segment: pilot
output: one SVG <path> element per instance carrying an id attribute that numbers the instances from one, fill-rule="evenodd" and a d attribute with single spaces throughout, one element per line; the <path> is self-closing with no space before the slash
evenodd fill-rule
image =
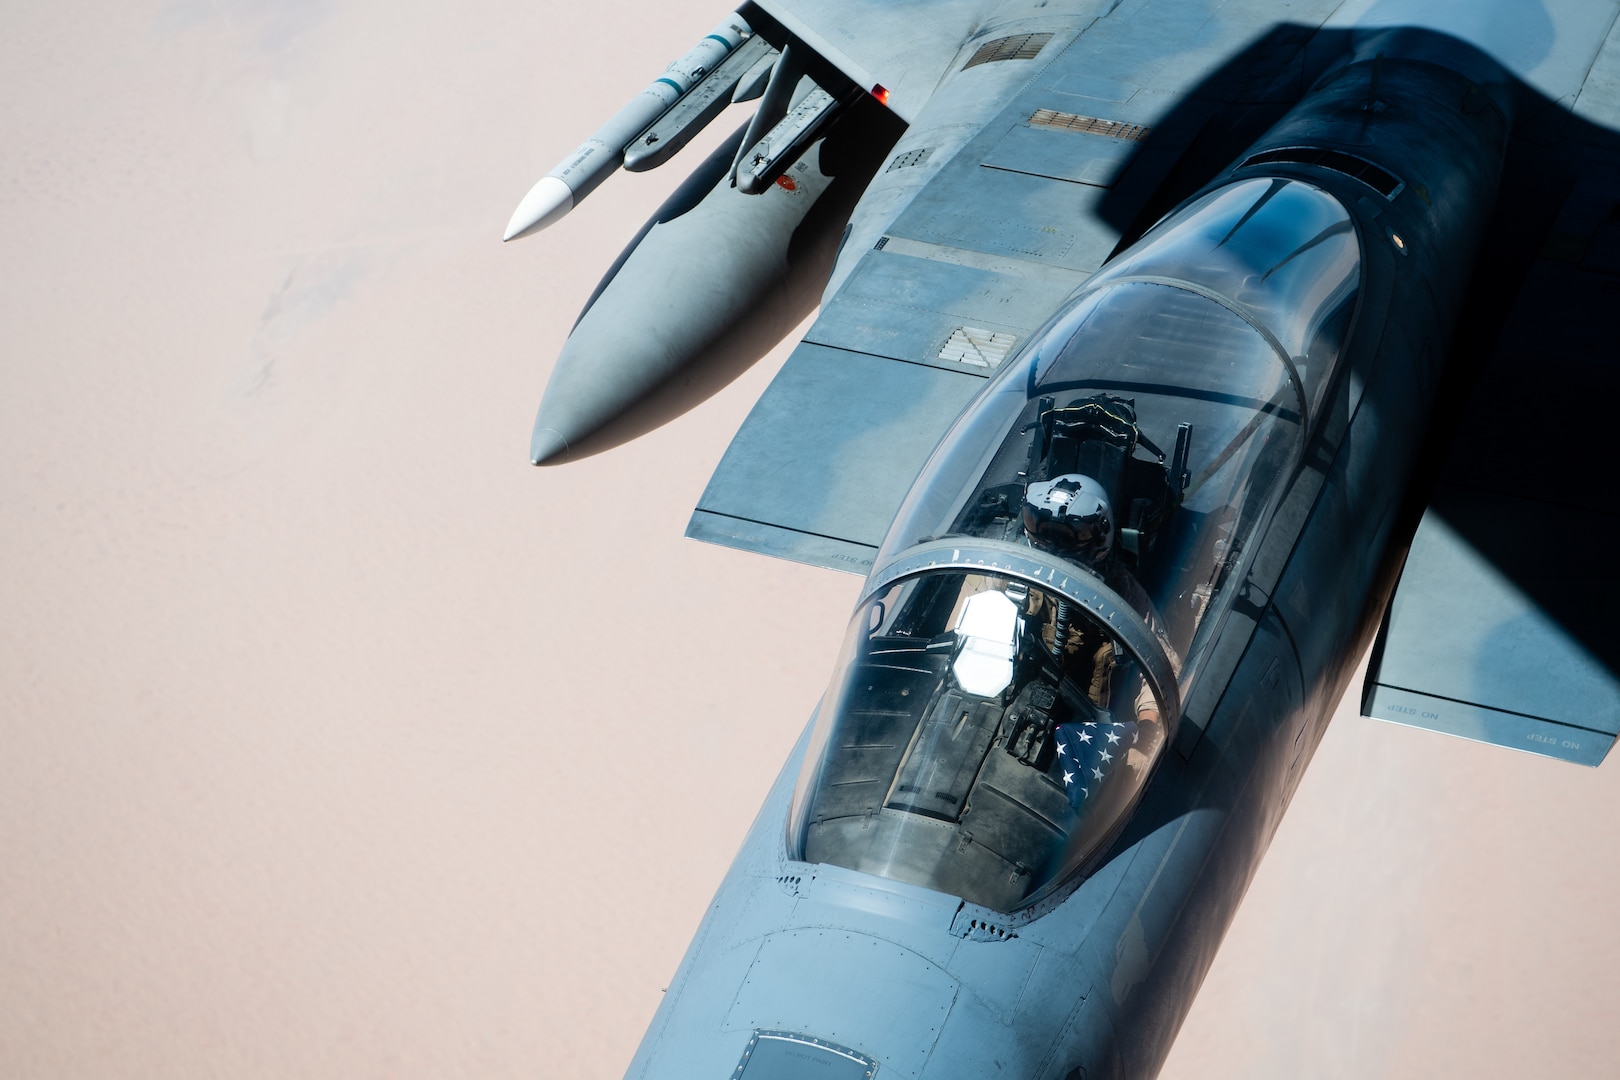
<path id="1" fill-rule="evenodd" d="M 1047 480 L 1030 483 L 1026 489 L 1022 517 L 1023 527 L 1032 545 L 1093 568 L 1099 568 L 1111 553 L 1113 537 L 1112 512 L 1106 492 L 1098 481 L 1084 474 L 1070 473 Z"/>
<path id="2" fill-rule="evenodd" d="M 1157 634 L 1160 630 L 1153 606 L 1138 582 L 1113 556 L 1114 517 L 1105 489 L 1095 478 L 1073 472 L 1027 485 L 1021 521 L 1029 544 L 1092 570 L 1144 617 Z M 1110 708 L 1113 674 L 1119 660 L 1112 637 L 1091 619 L 1070 612 L 1068 602 L 1049 598 L 1039 590 L 1031 590 L 1029 617 L 1040 626 L 1040 640 L 1101 710 Z M 1144 681 L 1135 702 L 1138 722 L 1156 725 L 1160 718 L 1158 703 Z"/>

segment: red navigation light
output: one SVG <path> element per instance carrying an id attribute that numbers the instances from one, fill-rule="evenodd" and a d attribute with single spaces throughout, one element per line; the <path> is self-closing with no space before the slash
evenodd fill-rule
<path id="1" fill-rule="evenodd" d="M 870 94 L 881 104 L 887 107 L 889 100 L 889 90 L 880 84 L 874 84 Z"/>

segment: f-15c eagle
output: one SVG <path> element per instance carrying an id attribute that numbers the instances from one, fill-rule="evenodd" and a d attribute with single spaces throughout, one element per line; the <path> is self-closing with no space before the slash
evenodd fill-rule
<path id="1" fill-rule="evenodd" d="M 553 465 L 617 445 L 698 402 L 764 353 L 819 304 L 819 315 L 736 436 L 693 514 L 689 536 L 866 576 L 830 686 L 721 887 L 629 1070 L 638 1078 L 1150 1077 L 1156 1073 L 1360 656 L 1372 646 L 1364 713 L 1595 767 L 1620 732 L 1611 412 L 1620 361 L 1620 34 L 1615 0 L 1300 0 L 1288 5 L 1187 0 L 755 0 L 730 16 L 522 199 L 508 240 L 556 222 L 616 170 L 660 167 L 731 103 L 758 101 L 751 119 L 694 170 L 606 273 L 559 357 L 533 431 L 532 460 Z"/>

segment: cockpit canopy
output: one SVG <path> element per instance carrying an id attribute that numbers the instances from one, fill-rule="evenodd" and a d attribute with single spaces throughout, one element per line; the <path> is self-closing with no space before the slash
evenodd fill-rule
<path id="1" fill-rule="evenodd" d="M 818 766 L 801 796 L 803 857 L 920 884 L 1005 911 L 1021 906 L 1100 849 L 1127 815 L 1164 747 L 1173 713 L 1160 699 L 1150 672 L 1118 635 L 1121 620 L 1137 618 L 1100 582 L 1092 582 L 1115 618 L 1111 627 L 1073 593 L 1086 591 L 1071 574 L 1067 592 L 1028 580 L 1037 563 L 1025 552 L 970 551 L 971 567 L 933 569 L 896 580 L 856 613 L 840 667 L 841 678 L 823 707 L 835 720 L 822 728 L 826 741 L 814 751 Z"/>
<path id="2" fill-rule="evenodd" d="M 1165 746 L 1279 499 L 1328 400 L 1355 308 L 1361 268 L 1361 242 L 1342 204 L 1314 185 L 1287 179 L 1252 179 L 1217 188 L 1162 223 L 1097 274 L 967 408 L 923 470 L 886 537 L 823 710 L 795 803 L 793 834 L 802 857 L 899 878 L 1003 910 L 1028 905 L 1098 856 L 1128 817 Z"/>
<path id="3" fill-rule="evenodd" d="M 1053 484 L 1079 475 L 1097 483 L 1111 512 L 1110 565 L 1129 574 L 1151 600 L 1160 626 L 1182 664 L 1183 687 L 1197 673 L 1202 644 L 1222 623 L 1224 586 L 1243 577 L 1241 569 L 1325 407 L 1354 310 L 1360 280 L 1361 246 L 1349 215 L 1335 198 L 1303 181 L 1252 178 L 1217 189 L 1171 217 L 1104 268 L 991 382 L 942 441 L 903 504 L 875 562 L 879 569 L 920 542 L 958 536 L 1043 546 L 1083 566 L 1096 562 L 1096 553 L 1049 543 L 1047 523 L 1030 506 Z"/>

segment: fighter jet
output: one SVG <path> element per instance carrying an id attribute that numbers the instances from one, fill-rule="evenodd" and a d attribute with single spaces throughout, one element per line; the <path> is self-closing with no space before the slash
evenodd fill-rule
<path id="1" fill-rule="evenodd" d="M 1155 1075 L 1359 658 L 1374 649 L 1362 699 L 1365 714 L 1595 767 L 1620 731 L 1619 581 L 1607 552 L 1615 489 L 1606 430 L 1616 381 L 1614 297 L 1620 294 L 1620 39 L 1613 0 L 1296 3 L 758 0 L 732 14 L 522 199 L 505 238 L 532 235 L 571 211 L 615 170 L 659 167 L 732 103 L 759 102 L 750 120 L 693 171 L 606 273 L 559 357 L 534 426 L 532 460 L 552 466 L 612 447 L 693 405 L 754 361 L 819 304 L 819 315 L 736 435 L 693 514 L 688 536 L 865 576 L 830 685 L 721 886 L 630 1067 L 631 1078 L 1148 1077 Z"/>

